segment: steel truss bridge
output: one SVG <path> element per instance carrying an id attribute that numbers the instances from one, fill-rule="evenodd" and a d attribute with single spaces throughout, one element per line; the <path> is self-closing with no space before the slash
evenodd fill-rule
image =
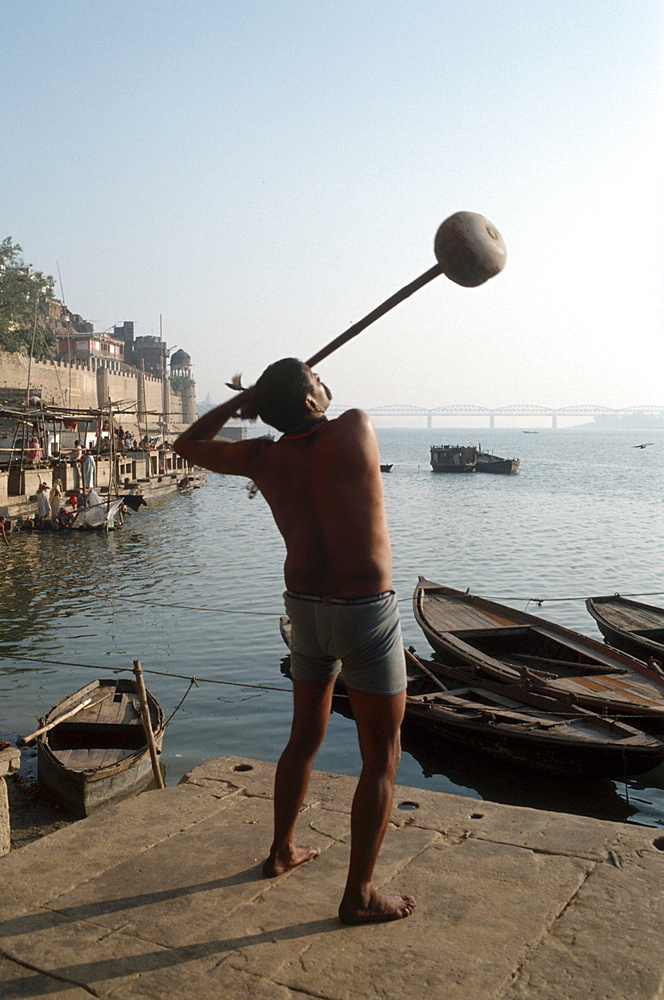
<path id="1" fill-rule="evenodd" d="M 382 406 L 362 408 L 372 417 L 421 416 L 426 422 L 426 427 L 432 427 L 434 418 L 438 416 L 478 416 L 487 418 L 489 427 L 493 428 L 497 417 L 543 417 L 551 420 L 551 428 L 556 428 L 560 417 L 584 416 L 590 418 L 602 415 L 623 416 L 645 415 L 664 419 L 664 406 L 649 405 L 625 407 L 620 409 L 582 404 L 558 408 L 552 408 L 538 405 L 518 404 L 492 408 L 475 405 L 456 404 L 429 409 L 415 405 L 392 404 Z M 329 410 L 330 416 L 337 416 L 349 407 L 332 404 Z"/>

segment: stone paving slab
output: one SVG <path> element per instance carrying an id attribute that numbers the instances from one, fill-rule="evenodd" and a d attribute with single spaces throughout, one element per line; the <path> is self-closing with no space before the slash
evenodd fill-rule
<path id="1" fill-rule="evenodd" d="M 387 891 L 414 893 L 419 903 L 411 918 L 384 925 L 344 927 L 336 916 L 349 856 L 349 817 L 355 778 L 314 772 L 299 824 L 298 841 L 322 847 L 321 857 L 278 878 L 264 879 L 260 868 L 271 838 L 273 765 L 241 758 L 219 758 L 191 771 L 179 786 L 148 792 L 82 820 L 0 859 L 0 996 L 5 1000 L 48 997 L 73 1000 L 92 995 L 120 1000 L 233 998 L 239 1000 L 393 1000 L 429 996 L 446 1000 L 661 1000 L 664 995 L 664 949 L 660 944 L 664 915 L 664 837 L 659 830 L 473 800 L 415 788 L 397 787 L 391 821 L 376 871 L 376 883 Z"/>

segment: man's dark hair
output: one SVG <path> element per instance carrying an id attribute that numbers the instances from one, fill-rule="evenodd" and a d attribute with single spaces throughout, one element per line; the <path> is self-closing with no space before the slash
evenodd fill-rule
<path id="1" fill-rule="evenodd" d="M 306 395 L 312 391 L 311 378 L 300 360 L 293 358 L 284 358 L 268 366 L 256 382 L 253 403 L 255 410 L 264 422 L 283 432 L 287 432 L 299 426 L 304 420 L 307 414 L 305 403 Z"/>

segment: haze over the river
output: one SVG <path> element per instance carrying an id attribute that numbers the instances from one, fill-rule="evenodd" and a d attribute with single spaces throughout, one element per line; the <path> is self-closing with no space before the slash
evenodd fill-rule
<path id="1" fill-rule="evenodd" d="M 287 353 L 306 357 L 434 263 L 432 241 L 439 222 L 460 208 L 480 212 L 493 220 L 508 244 L 505 272 L 478 289 L 464 289 L 440 277 L 319 367 L 339 403 L 373 406 L 395 402 L 434 406 L 451 403 L 627 406 L 662 403 L 662 232 L 664 7 L 656 0 L 559 0 L 480 0 L 400 3 L 393 0 L 172 0 L 24 1 L 3 3 L 2 122 L 3 146 L 2 232 L 22 245 L 26 260 L 55 277 L 68 306 L 102 329 L 134 319 L 138 334 L 158 334 L 162 315 L 164 338 L 191 354 L 199 398 L 225 399 L 224 382 L 240 370 L 249 382 L 272 360 Z"/>

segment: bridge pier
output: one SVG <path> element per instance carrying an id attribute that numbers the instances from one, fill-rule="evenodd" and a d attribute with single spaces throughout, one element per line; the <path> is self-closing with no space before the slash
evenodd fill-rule
<path id="1" fill-rule="evenodd" d="M 492 412 L 490 415 L 490 421 L 489 426 L 492 430 L 495 426 L 495 416 Z"/>
<path id="2" fill-rule="evenodd" d="M 432 414 L 430 413 L 428 414 L 427 415 L 427 428 L 431 428 L 432 426 Z"/>
<path id="3" fill-rule="evenodd" d="M 557 429 L 557 414 L 553 413 L 555 414 L 552 414 L 552 429 Z"/>

